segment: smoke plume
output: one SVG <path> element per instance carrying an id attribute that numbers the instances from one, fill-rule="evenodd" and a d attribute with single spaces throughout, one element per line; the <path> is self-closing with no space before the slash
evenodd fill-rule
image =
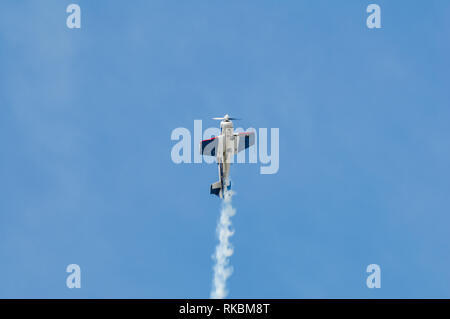
<path id="1" fill-rule="evenodd" d="M 228 293 L 226 286 L 226 282 L 228 278 L 232 274 L 233 270 L 232 266 L 230 264 L 229 259 L 233 253 L 233 248 L 229 240 L 234 233 L 232 229 L 231 217 L 235 214 L 235 210 L 232 206 L 232 191 L 225 191 L 224 198 L 222 205 L 220 217 L 217 227 L 217 234 L 219 241 L 213 256 L 215 263 L 214 268 L 213 287 L 211 293 L 211 298 L 216 299 L 222 299 L 226 297 Z"/>

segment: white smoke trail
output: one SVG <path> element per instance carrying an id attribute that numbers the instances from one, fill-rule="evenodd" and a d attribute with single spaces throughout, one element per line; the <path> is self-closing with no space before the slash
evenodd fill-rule
<path id="1" fill-rule="evenodd" d="M 232 191 L 225 191 L 225 195 L 223 200 L 220 218 L 217 227 L 217 234 L 219 241 L 212 259 L 216 260 L 215 261 L 214 269 L 213 286 L 210 297 L 214 299 L 222 299 L 226 297 L 228 293 L 226 286 L 227 279 L 231 276 L 233 269 L 231 265 L 229 265 L 229 257 L 231 257 L 233 253 L 233 248 L 229 240 L 234 233 L 234 232 L 231 228 L 231 218 L 235 213 L 235 209 L 233 209 L 231 201 L 232 197 Z"/>

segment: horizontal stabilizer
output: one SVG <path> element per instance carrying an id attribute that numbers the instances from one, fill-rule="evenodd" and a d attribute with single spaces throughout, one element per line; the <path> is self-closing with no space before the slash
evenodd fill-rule
<path id="1" fill-rule="evenodd" d="M 221 197 L 222 184 L 219 180 L 218 182 L 211 184 L 210 189 L 210 194 L 213 194 L 217 196 Z"/>

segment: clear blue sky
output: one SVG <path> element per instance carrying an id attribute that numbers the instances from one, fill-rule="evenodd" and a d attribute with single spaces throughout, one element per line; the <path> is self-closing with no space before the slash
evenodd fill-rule
<path id="1" fill-rule="evenodd" d="M 280 168 L 277 175 L 259 175 L 259 164 L 234 165 L 231 172 L 235 197 L 233 274 L 229 280 L 230 298 L 337 298 L 450 297 L 450 115 L 449 64 L 450 5 L 448 1 L 237 1 L 117 1 L 57 0 L 29 1 L 3 0 L 0 7 L 0 297 L 83 298 L 100 297 L 143 298 L 208 298 L 211 286 L 215 230 L 221 201 L 209 194 L 209 184 L 217 180 L 216 165 L 176 165 L 170 160 L 171 132 L 175 127 L 193 128 L 193 119 L 203 119 L 205 127 L 219 124 L 209 118 L 227 113 L 244 119 L 239 125 L 280 128 Z M 82 7 L 82 29 L 73 31 L 66 27 L 66 6 L 74 1 Z M 382 7 L 382 30 L 369 30 L 365 25 L 367 5 L 374 2 Z M 78 263 L 82 271 L 82 289 L 69 289 L 65 286 L 67 264 Z M 373 263 L 381 265 L 381 289 L 367 289 L 365 267 Z"/>

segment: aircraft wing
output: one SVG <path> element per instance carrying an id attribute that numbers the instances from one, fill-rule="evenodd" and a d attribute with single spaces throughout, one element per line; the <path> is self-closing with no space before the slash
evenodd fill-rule
<path id="1" fill-rule="evenodd" d="M 202 140 L 200 143 L 200 154 L 208 156 L 214 156 L 216 155 L 216 151 L 218 148 L 218 144 L 219 138 L 217 137 L 213 137 L 213 138 L 205 140 Z"/>
<path id="2" fill-rule="evenodd" d="M 236 153 L 246 149 L 255 144 L 255 136 L 254 132 L 243 132 L 241 133 L 236 133 L 235 136 L 237 137 L 236 152 Z"/>

